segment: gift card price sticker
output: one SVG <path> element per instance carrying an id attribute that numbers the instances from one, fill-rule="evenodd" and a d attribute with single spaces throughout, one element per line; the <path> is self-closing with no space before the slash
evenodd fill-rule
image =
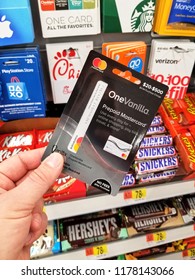
<path id="1" fill-rule="evenodd" d="M 125 200 L 128 199 L 140 200 L 141 199 L 146 199 L 146 197 L 147 193 L 146 188 L 144 188 L 140 189 L 127 191 L 124 192 L 124 198 Z"/>
<path id="2" fill-rule="evenodd" d="M 108 254 L 108 249 L 107 245 L 99 245 L 101 246 L 96 246 L 88 248 L 85 250 L 86 254 L 86 256 L 95 256 L 97 257 L 102 256 Z"/>
<path id="3" fill-rule="evenodd" d="M 167 236 L 165 235 L 167 235 L 165 231 L 162 231 L 160 232 L 149 234 L 146 235 L 146 241 L 149 242 L 160 242 L 165 241 Z"/>

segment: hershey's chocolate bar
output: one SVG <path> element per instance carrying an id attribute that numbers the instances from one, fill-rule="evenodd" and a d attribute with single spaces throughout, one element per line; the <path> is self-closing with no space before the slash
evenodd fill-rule
<path id="1" fill-rule="evenodd" d="M 68 249 L 75 248 L 91 244 L 95 242 L 99 242 L 115 240 L 122 238 L 127 237 L 127 233 L 126 229 L 123 225 L 122 219 L 120 217 L 119 213 L 110 213 L 110 215 L 95 217 L 95 216 L 91 219 L 86 216 L 82 218 L 78 217 L 74 219 L 61 219 L 59 222 L 60 231 L 60 235 L 62 246 L 62 250 L 64 251 Z M 69 248 L 63 245 L 69 243 Z M 121 233 L 122 227 L 124 231 Z"/>
<path id="2" fill-rule="evenodd" d="M 150 219 L 158 217 L 162 217 L 173 216 L 177 215 L 177 210 L 172 201 L 170 200 L 162 200 L 158 201 L 151 202 L 135 205 L 133 205 L 129 207 L 124 208 L 124 214 L 126 215 L 127 219 L 128 222 L 131 223 L 138 220 Z"/>

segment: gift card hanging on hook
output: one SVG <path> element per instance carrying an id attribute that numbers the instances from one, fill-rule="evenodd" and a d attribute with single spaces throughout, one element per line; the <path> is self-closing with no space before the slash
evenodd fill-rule
<path id="1" fill-rule="evenodd" d="M 166 97 L 173 99 L 183 99 L 186 95 L 195 61 L 195 43 L 185 39 L 172 39 L 168 40 L 164 39 L 153 39 L 151 44 L 151 48 L 147 73 L 148 76 L 160 82 L 169 86 L 169 90 Z M 167 66 L 169 70 L 167 73 Z"/>
<path id="2" fill-rule="evenodd" d="M 51 38 L 72 36 L 76 36 L 97 34 L 101 32 L 100 19 L 100 0 L 62 0 L 53 0 L 47 1 L 37 0 L 38 4 L 41 24 L 43 36 L 45 38 Z"/>
<path id="3" fill-rule="evenodd" d="M 116 42 L 103 43 L 102 46 L 102 54 L 103 54 L 112 59 L 128 67 L 141 73 L 145 73 L 145 64 L 146 58 L 147 46 L 145 42 L 141 41 L 133 41 L 131 42 Z"/>
<path id="4" fill-rule="evenodd" d="M 66 103 L 70 97 L 75 84 L 79 76 L 81 71 L 89 52 L 93 49 L 93 41 L 84 41 L 82 42 L 56 43 L 57 44 L 46 44 L 47 56 L 48 57 L 49 69 L 52 91 L 53 102 L 56 104 L 62 103 Z"/>
<path id="5" fill-rule="evenodd" d="M 1 87 L 0 102 L 1 118 L 5 121 L 17 119 L 31 118 L 36 117 L 45 117 L 45 90 L 40 56 L 39 47 L 30 47 L 28 48 L 23 48 L 3 50 L 0 51 L 0 81 Z"/>
<path id="6" fill-rule="evenodd" d="M 29 0 L 22 0 L 18 1 L 11 0 L 7 1 L 0 1 L 0 47 L 5 46 L 16 45 L 21 44 L 32 43 L 34 39 L 34 29 L 33 25 L 32 14 Z"/>
<path id="7" fill-rule="evenodd" d="M 168 87 L 153 80 L 146 76 L 100 54 L 92 50 L 89 54 L 69 100 L 65 107 L 59 122 L 56 128 L 43 157 L 44 158 L 55 151 L 66 155 L 66 160 L 63 171 L 78 179 L 113 195 L 116 195 L 122 183 L 124 177 L 127 173 L 141 143 L 168 89 Z"/>

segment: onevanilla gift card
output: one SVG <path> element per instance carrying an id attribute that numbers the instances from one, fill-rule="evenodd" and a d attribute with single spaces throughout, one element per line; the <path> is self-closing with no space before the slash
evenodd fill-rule
<path id="1" fill-rule="evenodd" d="M 143 138 L 147 131 L 168 89 L 168 87 L 103 55 L 92 50 L 89 54 L 69 100 L 64 109 L 62 115 L 44 154 L 43 159 L 51 153 L 55 151 L 66 155 L 66 160 L 64 164 L 63 172 L 102 190 L 113 195 L 117 194 L 122 182 L 132 163 Z"/>

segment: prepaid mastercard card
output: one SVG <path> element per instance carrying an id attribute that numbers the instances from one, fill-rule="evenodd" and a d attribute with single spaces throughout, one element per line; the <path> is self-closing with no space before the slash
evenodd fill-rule
<path id="1" fill-rule="evenodd" d="M 46 149 L 44 154 L 43 159 L 51 153 L 55 151 L 60 153 L 66 156 L 64 167 L 62 172 L 112 195 L 116 195 L 132 163 L 141 143 L 168 89 L 168 87 L 97 52 L 93 50 L 90 52 L 68 102 L 57 125 Z"/>

